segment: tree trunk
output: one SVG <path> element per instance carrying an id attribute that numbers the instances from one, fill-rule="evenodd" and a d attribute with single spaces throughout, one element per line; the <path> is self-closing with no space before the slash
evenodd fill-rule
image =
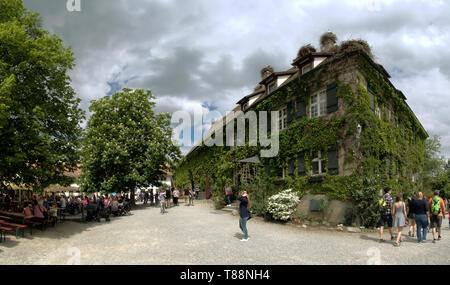
<path id="1" fill-rule="evenodd" d="M 131 205 L 134 206 L 135 206 L 135 190 L 134 188 L 130 190 L 130 195 Z"/>
<path id="2" fill-rule="evenodd" d="M 190 178 L 192 190 L 194 190 L 195 185 L 194 187 L 194 181 L 193 177 L 192 170 L 189 170 L 190 176 Z"/>
<path id="3" fill-rule="evenodd" d="M 206 199 L 210 199 L 211 195 L 210 182 L 210 176 L 208 172 L 206 176 L 205 189 L 206 187 L 205 192 L 205 197 Z"/>

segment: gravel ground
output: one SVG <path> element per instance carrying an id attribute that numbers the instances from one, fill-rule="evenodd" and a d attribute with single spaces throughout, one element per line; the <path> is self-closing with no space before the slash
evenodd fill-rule
<path id="1" fill-rule="evenodd" d="M 443 239 L 437 243 L 418 244 L 415 238 L 406 238 L 401 247 L 395 248 L 391 242 L 377 243 L 377 233 L 349 233 L 306 230 L 287 225 L 267 223 L 257 217 L 247 222 L 250 238 L 249 242 L 241 242 L 242 234 L 239 229 L 238 218 L 228 212 L 214 210 L 210 205 L 197 203 L 193 208 L 182 205 L 168 209 L 168 214 L 161 215 L 158 208 L 148 207 L 140 207 L 132 212 L 131 216 L 112 218 L 110 223 L 83 223 L 67 221 L 45 231 L 35 231 L 32 237 L 27 231 L 25 238 L 16 239 L 13 235 L 8 234 L 6 242 L 0 243 L 0 264 L 148 264 L 228 265 L 233 264 L 275 265 L 280 264 L 414 264 L 450 264 L 450 233 L 447 219 L 444 223 Z M 428 240 L 433 237 L 429 233 Z"/>

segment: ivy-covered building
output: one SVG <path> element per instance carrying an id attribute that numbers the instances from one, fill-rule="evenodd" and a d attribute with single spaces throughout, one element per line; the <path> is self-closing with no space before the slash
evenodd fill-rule
<path id="1" fill-rule="evenodd" d="M 405 193 L 420 188 L 420 175 L 423 163 L 424 142 L 428 134 L 408 105 L 406 96 L 391 83 L 389 73 L 375 61 L 368 44 L 362 40 L 350 40 L 337 45 L 335 35 L 329 32 L 320 38 L 320 52 L 310 45 L 302 46 L 288 71 L 275 72 L 269 65 L 261 70 L 261 79 L 254 91 L 237 102 L 235 110 L 250 111 L 277 111 L 280 143 L 279 152 L 276 157 L 267 158 L 257 157 L 261 147 L 246 146 L 242 147 L 208 147 L 200 144 L 195 146 L 180 163 L 175 173 L 175 183 L 179 185 L 194 182 L 221 194 L 225 181 L 238 183 L 258 176 L 265 182 L 292 187 L 302 193 L 324 194 L 336 200 L 352 200 L 350 181 L 363 176 L 376 177 L 380 187 L 389 185 L 396 191 Z M 218 121 L 215 126 L 226 128 L 228 122 Z M 267 131 L 271 132 L 270 122 Z"/>

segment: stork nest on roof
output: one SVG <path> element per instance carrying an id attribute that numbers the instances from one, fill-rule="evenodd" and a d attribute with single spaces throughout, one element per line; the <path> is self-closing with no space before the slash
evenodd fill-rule
<path id="1" fill-rule="evenodd" d="M 364 40 L 360 39 L 356 39 L 354 40 L 350 40 L 342 42 L 339 48 L 339 53 L 344 53 L 356 50 L 363 50 L 371 59 L 375 59 L 372 53 L 370 45 Z"/>
<path id="2" fill-rule="evenodd" d="M 261 72 L 261 78 L 264 78 L 273 73 L 274 73 L 274 70 L 272 66 L 269 65 L 265 67 L 261 70 L 260 74 Z"/>
<path id="3" fill-rule="evenodd" d="M 331 43 L 332 45 L 336 44 L 337 40 L 337 36 L 333 33 L 331 32 L 327 32 L 323 34 L 322 35 L 320 38 L 320 45 L 322 50 L 328 45 Z"/>
<path id="4" fill-rule="evenodd" d="M 306 44 L 308 45 L 303 45 L 299 50 L 297 56 L 301 58 L 313 52 L 316 52 L 316 49 L 310 44 Z"/>

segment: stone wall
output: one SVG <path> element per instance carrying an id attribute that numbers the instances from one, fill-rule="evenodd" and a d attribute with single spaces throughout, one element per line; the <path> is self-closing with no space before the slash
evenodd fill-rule
<path id="1" fill-rule="evenodd" d="M 349 202 L 344 202 L 336 200 L 329 200 L 326 195 L 316 195 L 306 194 L 301 200 L 294 215 L 300 214 L 304 216 L 314 217 L 315 219 L 322 220 L 339 224 L 344 223 L 346 211 L 354 206 Z M 310 200 L 324 200 L 324 208 L 321 212 L 310 211 Z"/>

